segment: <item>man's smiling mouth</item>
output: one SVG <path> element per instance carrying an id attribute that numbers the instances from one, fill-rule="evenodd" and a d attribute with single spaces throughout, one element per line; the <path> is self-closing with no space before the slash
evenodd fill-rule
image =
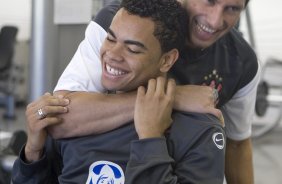
<path id="1" fill-rule="evenodd" d="M 196 26 L 199 31 L 202 31 L 212 34 L 216 32 L 217 31 L 205 25 L 198 22 L 196 22 Z"/>
<path id="2" fill-rule="evenodd" d="M 107 64 L 105 64 L 106 68 L 106 71 L 110 74 L 116 76 L 118 76 L 123 75 L 129 73 L 120 69 L 114 68 Z"/>

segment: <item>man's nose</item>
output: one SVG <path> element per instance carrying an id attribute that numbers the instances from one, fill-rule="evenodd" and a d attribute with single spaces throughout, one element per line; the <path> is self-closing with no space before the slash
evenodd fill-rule
<path id="1" fill-rule="evenodd" d="M 117 61 L 122 61 L 123 59 L 122 52 L 123 54 L 123 47 L 122 45 L 117 43 L 118 44 L 116 44 L 110 48 L 107 52 L 107 57 L 112 60 Z"/>
<path id="2" fill-rule="evenodd" d="M 218 6 L 215 5 L 215 6 L 210 7 L 208 14 L 208 22 L 209 26 L 210 26 L 214 29 L 221 29 L 224 25 L 224 13 L 222 7 Z"/>

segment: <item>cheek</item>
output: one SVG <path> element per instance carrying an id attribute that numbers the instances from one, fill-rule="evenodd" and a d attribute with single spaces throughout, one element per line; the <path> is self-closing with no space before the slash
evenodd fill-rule
<path id="1" fill-rule="evenodd" d="M 106 50 L 105 44 L 103 44 L 100 49 L 100 57 L 102 57 Z"/>
<path id="2" fill-rule="evenodd" d="M 140 78 L 138 79 L 145 78 L 146 78 L 146 76 L 149 72 L 150 74 L 150 64 L 145 60 L 140 61 L 142 62 L 132 62 L 130 66 L 132 72 L 133 70 L 134 72 L 136 77 Z"/>
<path id="3" fill-rule="evenodd" d="M 185 5 L 184 5 L 187 12 L 189 16 L 193 16 L 193 15 L 197 14 L 197 12 L 201 10 L 202 8 L 203 10 L 203 7 L 199 8 L 198 4 L 194 2 L 186 2 Z"/>
<path id="4" fill-rule="evenodd" d="M 232 27 L 236 25 L 236 24 L 239 20 L 240 18 L 240 14 L 236 14 L 238 15 L 228 15 L 225 17 L 225 21 L 228 23 L 228 27 Z"/>

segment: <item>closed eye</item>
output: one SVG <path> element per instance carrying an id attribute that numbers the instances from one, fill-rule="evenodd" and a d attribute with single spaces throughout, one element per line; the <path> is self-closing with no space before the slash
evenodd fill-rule
<path id="1" fill-rule="evenodd" d="M 240 13 L 242 10 L 242 8 L 238 6 L 229 6 L 225 8 L 226 11 L 230 13 Z"/>
<path id="2" fill-rule="evenodd" d="M 115 40 L 109 36 L 107 36 L 106 39 L 110 42 L 115 42 Z"/>
<path id="3" fill-rule="evenodd" d="M 130 48 L 128 48 L 128 50 L 129 52 L 135 54 L 139 54 L 143 52 L 139 51 L 136 51 Z"/>

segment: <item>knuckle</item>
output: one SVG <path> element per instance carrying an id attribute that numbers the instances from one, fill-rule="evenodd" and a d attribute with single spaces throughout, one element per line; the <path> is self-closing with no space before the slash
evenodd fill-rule
<path id="1" fill-rule="evenodd" d="M 166 79 L 164 77 L 160 76 L 158 78 L 157 76 L 157 81 L 164 81 Z"/>
<path id="2" fill-rule="evenodd" d="M 29 109 L 33 107 L 35 103 L 33 102 L 32 102 L 28 104 L 26 108 L 27 109 Z"/>
<path id="3" fill-rule="evenodd" d="M 173 78 L 169 78 L 168 81 L 170 83 L 175 83 L 175 80 Z"/>
<path id="4" fill-rule="evenodd" d="M 50 107 L 48 106 L 44 106 L 43 108 L 42 106 L 42 111 L 46 114 L 50 111 Z"/>
<path id="5" fill-rule="evenodd" d="M 149 83 L 155 83 L 156 81 L 156 79 L 149 79 Z"/>

